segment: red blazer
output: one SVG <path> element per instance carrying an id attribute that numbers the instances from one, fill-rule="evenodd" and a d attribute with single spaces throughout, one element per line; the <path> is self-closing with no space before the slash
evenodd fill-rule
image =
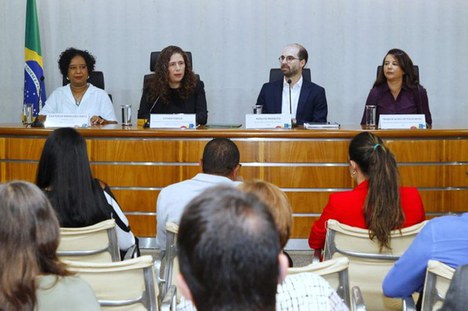
<path id="1" fill-rule="evenodd" d="M 319 219 L 313 225 L 309 237 L 309 246 L 313 249 L 323 249 L 326 235 L 326 223 L 328 219 L 334 219 L 344 224 L 365 229 L 367 228 L 363 211 L 363 208 L 368 189 L 368 181 L 364 181 L 351 191 L 342 192 L 331 194 L 327 205 L 324 209 Z M 404 227 L 412 226 L 425 220 L 425 213 L 422 201 L 416 188 L 412 187 L 400 187 L 400 199 L 405 217 Z"/>

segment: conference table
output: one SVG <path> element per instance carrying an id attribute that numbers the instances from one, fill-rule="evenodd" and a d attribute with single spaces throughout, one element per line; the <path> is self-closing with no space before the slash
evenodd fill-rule
<path id="1" fill-rule="evenodd" d="M 214 137 L 223 137 L 232 139 L 240 149 L 242 167 L 239 173 L 244 180 L 259 179 L 274 183 L 286 192 L 293 209 L 293 230 L 288 249 L 307 249 L 306 241 L 312 224 L 326 205 L 330 193 L 352 189 L 355 185 L 350 175 L 347 150 L 352 137 L 363 130 L 358 126 L 343 126 L 339 129 L 328 129 L 310 130 L 300 128 L 290 129 L 256 129 L 213 127 L 193 129 L 147 129 L 137 126 L 106 125 L 77 129 L 86 138 L 89 158 L 94 176 L 108 183 L 130 222 L 133 232 L 142 238 L 142 247 L 153 247 L 156 230 L 156 201 L 159 191 L 167 185 L 191 178 L 200 171 L 199 161 L 206 143 Z M 402 185 L 418 187 L 429 218 L 449 213 L 459 213 L 468 210 L 468 128 L 448 126 L 424 130 L 372 130 L 383 139 L 395 155 L 398 163 Z M 0 182 L 18 179 L 34 182 L 38 163 L 45 140 L 53 128 L 27 128 L 18 124 L 0 124 Z"/>

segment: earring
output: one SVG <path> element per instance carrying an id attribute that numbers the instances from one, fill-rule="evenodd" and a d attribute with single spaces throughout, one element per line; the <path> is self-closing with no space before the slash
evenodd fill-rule
<path id="1" fill-rule="evenodd" d="M 69 80 L 69 77 L 67 75 L 66 80 Z"/>
<path id="2" fill-rule="evenodd" d="M 351 176 L 355 176 L 357 172 L 356 170 L 353 170 L 351 174 L 353 175 Z"/>

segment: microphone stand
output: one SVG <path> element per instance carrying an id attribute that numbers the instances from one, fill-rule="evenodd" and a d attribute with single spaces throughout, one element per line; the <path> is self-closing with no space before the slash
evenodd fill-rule
<path id="1" fill-rule="evenodd" d="M 145 123 L 143 127 L 145 128 L 149 128 L 150 126 L 150 119 L 151 113 L 155 106 L 158 102 L 160 98 L 160 96 L 158 96 L 151 107 L 149 111 L 149 117 L 147 121 Z"/>
<path id="2" fill-rule="evenodd" d="M 293 117 L 292 110 L 291 90 L 291 86 L 292 80 L 290 79 L 288 79 L 287 82 L 289 86 L 289 103 L 290 111 L 291 121 L 291 125 L 292 127 L 296 127 L 297 124 L 296 119 L 297 118 Z"/>

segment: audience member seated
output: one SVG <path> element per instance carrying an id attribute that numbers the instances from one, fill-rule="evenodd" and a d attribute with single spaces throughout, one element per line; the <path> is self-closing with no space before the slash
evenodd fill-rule
<path id="1" fill-rule="evenodd" d="M 192 242 L 195 248 L 183 252 L 190 252 L 185 261 L 179 260 L 181 265 L 188 262 L 193 265 L 186 269 L 190 279 L 197 278 L 196 283 L 202 285 L 203 290 L 211 291 L 210 286 L 219 288 L 215 294 L 238 284 L 245 284 L 244 290 L 248 291 L 252 288 L 257 288 L 262 286 L 255 277 L 261 278 L 262 273 L 270 273 L 279 269 L 272 267 L 269 272 L 261 269 L 264 260 L 269 262 L 271 258 L 277 257 L 278 253 L 265 249 L 270 242 L 261 241 L 262 237 L 270 240 L 270 228 L 257 228 L 260 218 L 273 217 L 277 238 L 279 237 L 279 251 L 288 241 L 292 223 L 290 206 L 286 196 L 279 188 L 267 182 L 259 181 L 243 182 L 239 187 L 245 194 L 240 194 L 228 189 L 218 188 L 205 192 L 191 202 L 182 216 L 189 219 L 180 223 L 179 236 L 182 226 L 186 226 L 183 245 L 178 246 L 187 248 Z M 323 278 L 312 273 L 299 273 L 301 274 L 288 275 L 278 287 L 276 297 L 276 310 L 349 310 L 338 295 Z M 230 309 L 225 310 L 259 310 L 263 309 L 246 308 L 247 302 L 243 305 L 235 305 L 236 295 L 243 295 L 240 289 L 231 297 Z M 220 277 L 211 279 L 198 279 L 197 276 L 204 275 L 202 270 L 197 269 L 194 265 L 208 269 L 213 269 L 212 274 L 224 274 Z M 183 299 L 177 307 L 177 311 L 187 311 L 196 310 L 190 300 Z M 235 256 L 238 260 L 230 261 L 228 266 L 224 265 L 224 260 L 216 256 Z M 287 269 L 282 252 L 280 259 L 281 269 Z M 225 285 L 232 276 L 236 276 L 235 281 L 226 288 Z M 205 255 L 194 263 L 194 253 Z M 264 211 L 259 209 L 260 203 L 269 204 Z M 196 236 L 194 242 L 188 239 L 192 234 Z M 215 265 L 216 260 L 223 261 L 223 265 Z M 259 230 L 251 235 L 247 232 L 255 229 Z M 238 271 L 238 266 L 244 267 L 245 271 Z M 198 244 L 198 239 L 206 241 Z M 199 230 L 203 223 L 205 229 Z M 212 242 L 215 246 L 207 247 Z M 199 264 L 206 261 L 207 265 Z M 265 310 L 275 310 L 273 307 Z M 252 198 L 252 193 L 257 198 Z M 257 274 L 257 269 L 262 271 Z M 275 279 L 270 282 L 279 281 Z M 215 254 L 210 251 L 220 253 Z M 267 211 L 270 215 L 266 216 Z"/>
<path id="2" fill-rule="evenodd" d="M 107 93 L 103 90 L 88 83 L 89 73 L 94 71 L 96 59 L 88 51 L 70 48 L 61 53 L 58 63 L 61 74 L 67 78 L 71 83 L 58 88 L 48 97 L 44 106 L 39 113 L 39 120 L 43 122 L 48 114 L 56 113 L 79 114 L 88 114 L 90 117 L 90 123 L 94 125 L 115 124 L 117 121 L 113 105 Z"/>
<path id="3" fill-rule="evenodd" d="M 162 50 L 155 64 L 154 75 L 145 85 L 141 99 L 138 114 L 138 119 L 149 119 L 151 114 L 172 114 L 177 113 L 196 114 L 196 123 L 203 125 L 207 123 L 207 105 L 204 87 L 204 83 L 198 79 L 192 70 L 192 66 L 186 54 L 180 47 L 174 46 L 168 46 Z"/>
<path id="4" fill-rule="evenodd" d="M 411 295 L 415 292 L 421 293 L 424 285 L 427 263 L 430 259 L 439 261 L 453 268 L 468 264 L 468 212 L 459 216 L 454 215 L 438 217 L 430 220 L 424 227 L 406 251 L 395 264 L 389 272 L 383 282 L 383 290 L 385 295 L 391 297 L 407 297 Z"/>
<path id="5" fill-rule="evenodd" d="M 33 184 L 20 181 L 13 181 L 0 186 L 0 238 L 2 249 L 0 253 L 0 310 L 36 310 L 40 311 L 55 310 L 101 310 L 96 297 L 90 286 L 84 281 L 72 275 L 58 258 L 56 253 L 60 238 L 59 224 L 54 212 L 46 196 Z"/>
<path id="6" fill-rule="evenodd" d="M 378 74 L 377 78 L 367 98 L 366 105 L 374 105 L 377 107 L 376 116 L 378 122 L 380 114 L 425 114 L 426 122 L 429 128 L 432 124 L 432 120 L 428 102 L 428 98 L 426 90 L 423 86 L 419 84 L 419 80 L 414 71 L 413 63 L 409 56 L 403 51 L 399 49 L 391 49 L 386 55 L 382 64 L 382 69 Z M 361 125 L 365 125 L 365 108 L 364 110 Z"/>
<path id="7" fill-rule="evenodd" d="M 309 246 L 313 249 L 323 249 L 326 235 L 326 222 L 330 219 L 334 219 L 344 224 L 369 230 L 369 237 L 378 241 L 381 249 L 390 247 L 390 231 L 414 225 L 425 220 L 425 214 L 422 201 L 416 187 L 399 187 L 399 175 L 396 160 L 392 153 L 380 138 L 369 132 L 362 132 L 354 137 L 349 145 L 350 173 L 357 186 L 351 191 L 342 192 L 331 194 L 329 200 L 320 217 L 313 225 L 309 237 Z"/>
<path id="8" fill-rule="evenodd" d="M 241 165 L 239 164 L 240 156 L 238 148 L 231 140 L 224 138 L 215 138 L 206 144 L 200 164 L 202 173 L 199 173 L 191 179 L 176 183 L 168 186 L 160 191 L 157 201 L 157 227 L 156 246 L 165 251 L 166 245 L 166 236 L 165 223 L 170 222 L 179 223 L 183 211 L 188 202 L 206 189 L 221 184 L 230 185 L 234 187 L 238 185 L 238 173 Z"/>
<path id="9" fill-rule="evenodd" d="M 86 143 L 83 137 L 74 128 L 60 128 L 53 131 L 47 139 L 44 146 L 38 166 L 36 183 L 47 195 L 58 217 L 61 227 L 80 227 L 92 225 L 107 219 L 115 218 L 119 247 L 122 254 L 136 243 L 136 239 L 130 230 L 129 223 L 107 184 L 100 180 L 93 178 L 88 158 Z"/>
<path id="10" fill-rule="evenodd" d="M 282 71 L 284 75 L 284 79 L 267 83 L 264 84 L 258 96 L 257 105 L 263 106 L 262 113 L 275 114 L 275 113 L 293 115 L 298 125 L 302 125 L 305 122 L 326 122 L 328 110 L 326 97 L 324 88 L 312 82 L 303 79 L 302 72 L 308 61 L 308 52 L 301 44 L 290 44 L 284 48 L 279 59 Z"/>

